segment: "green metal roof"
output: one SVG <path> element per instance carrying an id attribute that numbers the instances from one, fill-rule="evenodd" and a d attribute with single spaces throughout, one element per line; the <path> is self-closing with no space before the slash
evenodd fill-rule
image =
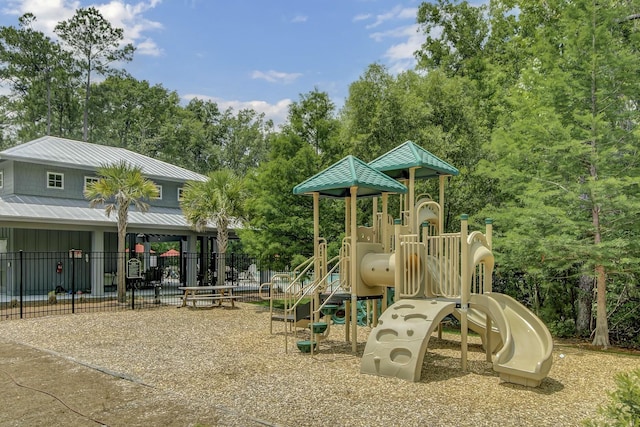
<path id="1" fill-rule="evenodd" d="M 429 178 L 441 175 L 458 175 L 459 171 L 454 167 L 437 157 L 418 145 L 411 141 L 406 142 L 391 150 L 385 154 L 370 162 L 369 166 L 384 173 L 393 178 L 409 178 L 409 169 L 416 166 L 415 178 Z"/>
<path id="2" fill-rule="evenodd" d="M 303 194 L 317 192 L 322 196 L 338 198 L 350 196 L 350 187 L 358 186 L 357 197 L 375 196 L 386 192 L 391 193 L 406 193 L 408 189 L 404 185 L 371 167 L 361 160 L 350 155 L 294 187 L 293 194 Z"/>

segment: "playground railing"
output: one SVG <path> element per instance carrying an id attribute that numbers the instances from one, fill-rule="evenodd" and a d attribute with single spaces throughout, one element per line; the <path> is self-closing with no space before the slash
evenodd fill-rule
<path id="1" fill-rule="evenodd" d="M 340 271 L 341 263 L 344 260 L 339 256 L 332 258 L 332 260 L 328 262 L 330 263 L 337 260 L 336 264 L 335 264 L 319 282 L 320 283 L 325 283 L 326 285 L 331 291 L 327 298 L 318 306 L 318 308 L 313 310 L 313 315 L 318 315 L 321 311 L 327 304 L 331 304 L 331 300 L 333 296 L 340 291 L 344 291 L 344 288 L 342 287 L 343 283 L 340 278 L 336 280 L 330 282 L 329 279 L 335 274 L 336 270 Z M 338 282 L 338 286 L 335 286 L 336 282 Z"/>
<path id="2" fill-rule="evenodd" d="M 317 258 L 318 268 L 315 276 L 324 276 L 326 272 L 327 268 L 327 243 L 325 238 L 319 238 L 318 245 L 318 260 Z"/>
<path id="3" fill-rule="evenodd" d="M 422 254 L 424 250 L 417 234 L 399 235 L 400 247 L 400 264 L 402 273 L 400 286 L 396 290 L 401 298 L 411 298 L 419 296 L 421 289 L 421 283 L 424 270 L 421 265 Z"/>
<path id="4" fill-rule="evenodd" d="M 321 277 L 317 275 L 315 276 L 315 280 L 309 285 L 301 289 L 299 293 L 295 294 L 287 294 L 285 298 L 285 308 L 284 310 L 285 318 L 291 316 L 295 318 L 295 312 L 305 299 L 307 297 L 311 297 L 311 307 L 318 304 L 314 301 L 317 301 L 317 294 L 323 292 L 326 288 L 328 284 L 328 279 L 339 266 L 340 262 L 340 257 L 339 255 L 324 263 L 326 266 L 336 262 L 333 268 L 330 269 L 328 273 Z M 285 352 L 288 352 L 288 331 L 285 323 L 284 333 L 285 341 Z M 316 319 L 316 312 L 314 311 L 311 315 L 311 319 Z"/>
<path id="5" fill-rule="evenodd" d="M 428 296 L 434 296 L 452 298 L 459 298 L 461 294 L 461 233 L 449 233 L 438 236 L 428 236 L 425 243 L 427 265 L 425 279 L 426 285 L 425 290 Z"/>
<path id="6" fill-rule="evenodd" d="M 351 287 L 349 284 L 349 273 L 351 266 L 351 238 L 347 236 L 343 238 L 341 247 L 340 252 L 340 262 L 342 266 L 339 272 L 339 277 L 341 285 L 345 288 L 346 291 L 350 291 Z"/>

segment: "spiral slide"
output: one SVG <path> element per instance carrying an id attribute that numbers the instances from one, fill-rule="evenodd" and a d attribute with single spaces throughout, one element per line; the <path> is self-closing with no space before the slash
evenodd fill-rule
<path id="1" fill-rule="evenodd" d="M 471 295 L 470 307 L 483 311 L 490 317 L 499 331 L 503 345 L 499 352 L 494 356 L 493 367 L 495 371 L 500 373 L 500 378 L 504 381 L 531 387 L 537 387 L 548 374 L 552 364 L 552 357 L 553 343 L 552 338 L 545 324 L 521 303 L 509 296 L 504 294 L 488 292 L 482 295 Z"/>

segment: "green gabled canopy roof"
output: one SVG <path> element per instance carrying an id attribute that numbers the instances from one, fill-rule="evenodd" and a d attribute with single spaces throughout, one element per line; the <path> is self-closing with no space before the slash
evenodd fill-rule
<path id="1" fill-rule="evenodd" d="M 459 171 L 454 167 L 411 141 L 406 142 L 391 150 L 385 154 L 370 162 L 369 166 L 384 173 L 393 178 L 409 178 L 409 169 L 415 167 L 419 168 L 415 170 L 415 178 L 429 178 L 441 175 L 458 175 Z"/>
<path id="2" fill-rule="evenodd" d="M 350 188 L 354 186 L 358 187 L 357 197 L 375 196 L 386 192 L 391 193 L 406 193 L 407 189 L 403 184 L 372 168 L 361 160 L 350 155 L 294 187 L 293 194 L 303 194 L 317 192 L 322 196 L 338 198 L 350 196 Z"/>

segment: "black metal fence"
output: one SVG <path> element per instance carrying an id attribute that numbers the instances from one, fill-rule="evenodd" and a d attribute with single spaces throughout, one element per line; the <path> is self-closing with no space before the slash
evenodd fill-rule
<path id="1" fill-rule="evenodd" d="M 212 254 L 208 259 L 197 253 L 177 253 L 158 255 L 151 253 L 135 253 L 129 254 L 86 252 L 72 250 L 68 252 L 28 252 L 0 253 L 0 319 L 15 319 L 57 314 L 143 309 L 181 305 L 183 292 L 179 287 L 213 285 L 218 282 L 218 254 Z M 240 295 L 240 301 L 258 301 L 260 285 L 269 281 L 273 273 L 260 268 L 258 261 L 244 254 L 230 253 L 225 256 L 224 283 L 234 285 L 234 294 Z M 125 280 L 126 298 L 122 303 L 118 301 L 117 261 L 120 255 L 125 259 Z"/>

